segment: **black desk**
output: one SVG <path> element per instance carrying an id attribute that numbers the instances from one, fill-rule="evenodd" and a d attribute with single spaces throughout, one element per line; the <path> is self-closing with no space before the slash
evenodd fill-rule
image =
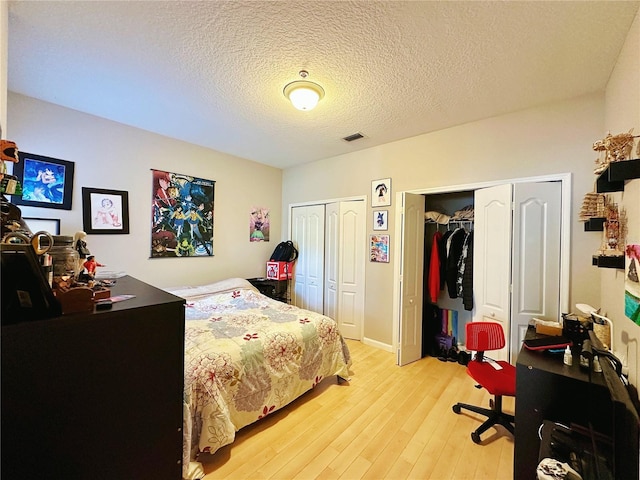
<path id="1" fill-rule="evenodd" d="M 574 351 L 573 366 L 564 366 L 562 354 L 551 354 L 547 352 L 530 351 L 523 347 L 519 354 L 516 365 L 515 447 L 514 458 L 514 479 L 535 479 L 540 447 L 538 431 L 544 420 L 548 420 L 569 426 L 573 423 L 584 426 L 592 425 L 594 430 L 607 435 L 612 435 L 613 411 L 609 390 L 602 373 L 592 373 L 591 383 L 587 372 L 579 367 L 579 351 Z"/>

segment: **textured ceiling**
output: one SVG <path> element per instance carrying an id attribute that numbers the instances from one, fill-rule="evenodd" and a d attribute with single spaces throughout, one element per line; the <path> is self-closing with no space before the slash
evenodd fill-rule
<path id="1" fill-rule="evenodd" d="M 610 75 L 640 2 L 590 1 L 579 2 L 391 1 L 192 1 L 174 2 L 152 1 L 9 1 L 8 90 L 280 168 L 357 150 L 528 107 L 603 90 Z M 300 69 L 309 70 L 310 78 L 323 86 L 327 94 L 314 111 L 295 111 L 282 94 L 285 84 L 297 79 Z M 341 138 L 359 131 L 366 137 L 349 144 Z"/>

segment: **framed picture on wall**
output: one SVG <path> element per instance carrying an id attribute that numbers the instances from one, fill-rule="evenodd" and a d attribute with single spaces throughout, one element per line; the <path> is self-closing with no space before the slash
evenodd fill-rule
<path id="1" fill-rule="evenodd" d="M 371 204 L 372 208 L 391 205 L 391 178 L 383 178 L 385 179 L 374 180 L 371 184 Z"/>
<path id="2" fill-rule="evenodd" d="M 370 262 L 389 263 L 389 238 L 390 238 L 388 234 L 382 234 L 380 235 L 370 235 Z"/>
<path id="3" fill-rule="evenodd" d="M 373 230 L 384 231 L 388 230 L 388 210 L 373 210 Z"/>
<path id="4" fill-rule="evenodd" d="M 33 233 L 40 231 L 44 231 L 49 233 L 52 235 L 60 235 L 60 219 L 39 218 L 31 217 L 23 217 L 23 219 Z"/>
<path id="5" fill-rule="evenodd" d="M 83 214 L 83 230 L 88 234 L 129 234 L 128 192 L 123 191 L 82 187 Z"/>
<path id="6" fill-rule="evenodd" d="M 19 205 L 47 208 L 71 210 L 72 206 L 72 201 L 74 170 L 74 163 L 69 161 L 23 152 L 18 152 L 19 162 L 13 165 L 13 173 L 22 184 L 22 196 L 12 195 L 12 203 Z"/>

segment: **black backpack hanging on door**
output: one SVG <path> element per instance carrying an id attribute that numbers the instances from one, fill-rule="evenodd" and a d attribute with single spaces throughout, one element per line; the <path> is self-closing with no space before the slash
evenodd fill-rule
<path id="1" fill-rule="evenodd" d="M 298 251 L 295 247 L 292 241 L 284 241 L 278 244 L 274 250 L 270 258 L 270 261 L 292 262 L 296 260 L 298 256 Z"/>

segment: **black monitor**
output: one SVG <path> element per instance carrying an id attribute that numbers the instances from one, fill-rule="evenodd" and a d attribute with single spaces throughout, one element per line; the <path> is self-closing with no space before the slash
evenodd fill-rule
<path id="1" fill-rule="evenodd" d="M 637 408 L 638 402 L 637 391 L 621 378 L 616 370 L 616 363 L 600 356 L 603 375 L 609 390 L 612 406 L 612 427 L 611 436 L 613 443 L 614 456 L 613 463 L 613 474 L 615 479 L 640 479 L 640 446 L 639 442 L 640 430 L 640 419 Z M 602 346 L 597 338 L 590 332 L 591 341 Z"/>

